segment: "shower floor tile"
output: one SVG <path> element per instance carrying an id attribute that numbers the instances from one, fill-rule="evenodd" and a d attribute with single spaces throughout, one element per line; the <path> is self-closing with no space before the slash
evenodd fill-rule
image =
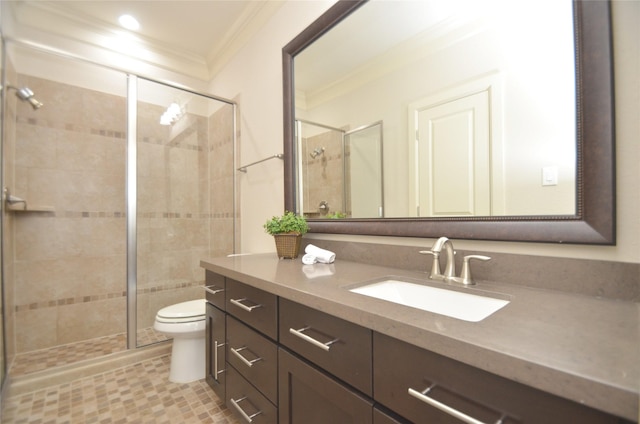
<path id="1" fill-rule="evenodd" d="M 168 379 L 170 355 L 165 355 L 104 373 L 75 380 L 69 383 L 49 387 L 30 393 L 8 398 L 1 416 L 2 422 L 7 424 L 64 423 L 146 423 L 161 424 L 186 423 L 240 424 L 222 402 L 207 385 L 204 379 L 192 383 L 184 384 L 170 383 Z"/>
<path id="2" fill-rule="evenodd" d="M 75 363 L 79 361 L 96 358 L 113 353 L 124 351 L 126 350 L 126 335 L 123 333 L 83 341 L 36 351 L 18 354 L 14 359 L 9 374 L 14 377 L 25 375 L 59 366 Z M 139 345 L 145 345 L 166 340 L 165 336 L 154 331 L 153 328 L 147 328 L 138 331 L 138 341 Z"/>

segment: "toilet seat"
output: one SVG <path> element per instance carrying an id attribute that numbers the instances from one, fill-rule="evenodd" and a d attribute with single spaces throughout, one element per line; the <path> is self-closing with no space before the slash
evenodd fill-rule
<path id="1" fill-rule="evenodd" d="M 205 314 L 206 308 L 204 299 L 198 299 L 168 306 L 159 310 L 156 316 L 156 321 L 164 323 L 174 324 L 194 322 L 205 320 Z"/>

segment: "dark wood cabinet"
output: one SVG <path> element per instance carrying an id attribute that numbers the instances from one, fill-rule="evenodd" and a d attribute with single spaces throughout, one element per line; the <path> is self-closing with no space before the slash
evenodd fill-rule
<path id="1" fill-rule="evenodd" d="M 386 411 L 382 411 L 379 406 L 375 406 L 373 413 L 373 424 L 411 424 L 410 422 L 396 415 Z"/>
<path id="2" fill-rule="evenodd" d="M 206 380 L 208 384 L 221 399 L 225 399 L 225 369 L 226 365 L 225 358 L 226 324 L 225 301 L 225 288 L 226 284 L 225 277 L 207 270 L 205 274 L 206 320 L 205 342 L 206 350 Z"/>
<path id="3" fill-rule="evenodd" d="M 225 312 L 207 302 L 206 307 L 206 319 L 207 319 L 205 336 L 206 340 L 206 380 L 208 384 L 221 399 L 225 399 L 225 380 L 226 354 L 225 350 L 226 328 L 226 316 Z"/>
<path id="4" fill-rule="evenodd" d="M 278 411 L 276 407 L 252 385 L 245 379 L 232 367 L 228 367 L 227 374 L 226 404 L 229 409 L 242 418 L 243 422 L 259 424 L 276 424 L 278 421 Z"/>
<path id="5" fill-rule="evenodd" d="M 277 296 L 259 289 L 255 288 L 232 279 L 226 279 L 226 311 L 241 321 L 272 339 L 277 341 Z"/>
<path id="6" fill-rule="evenodd" d="M 279 354 L 279 424 L 371 424 L 373 419 L 373 401 L 349 389 L 328 375 L 289 353 L 280 347 Z"/>
<path id="7" fill-rule="evenodd" d="M 222 275 L 216 274 L 210 271 L 205 271 L 205 293 L 206 301 L 214 306 L 224 311 L 225 309 L 225 291 L 226 283 L 225 279 Z"/>
<path id="8" fill-rule="evenodd" d="M 573 423 L 590 424 L 619 423 L 618 418 L 498 376 L 384 335 L 374 333 L 373 351 L 374 355 L 374 391 L 376 401 L 414 422 L 452 423 L 471 422 L 462 420 L 463 416 L 470 417 L 484 423 L 531 423 L 560 424 Z"/>
<path id="9" fill-rule="evenodd" d="M 276 344 L 231 316 L 227 320 L 227 362 L 274 404 L 277 404 L 277 348 Z"/>
<path id="10" fill-rule="evenodd" d="M 372 331 L 368 329 L 294 302 L 281 298 L 279 309 L 280 322 L 279 327 L 280 343 L 367 395 L 372 396 L 372 356 L 371 352 L 372 338 Z"/>

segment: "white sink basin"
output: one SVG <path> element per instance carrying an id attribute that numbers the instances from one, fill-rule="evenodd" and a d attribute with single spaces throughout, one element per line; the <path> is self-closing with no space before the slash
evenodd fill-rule
<path id="1" fill-rule="evenodd" d="M 393 279 L 384 280 L 349 289 L 349 291 L 395 303 L 471 322 L 479 322 L 508 304 L 509 300 L 502 299 L 485 295 L 472 294 L 444 288 L 438 288 L 426 285 Z"/>

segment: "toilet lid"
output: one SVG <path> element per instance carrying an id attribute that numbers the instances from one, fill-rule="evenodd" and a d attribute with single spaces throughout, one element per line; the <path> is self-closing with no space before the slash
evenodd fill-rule
<path id="1" fill-rule="evenodd" d="M 190 318 L 204 316 L 206 308 L 204 299 L 197 299 L 199 300 L 194 300 L 171 305 L 161 309 L 156 315 L 160 318 L 171 319 Z"/>

